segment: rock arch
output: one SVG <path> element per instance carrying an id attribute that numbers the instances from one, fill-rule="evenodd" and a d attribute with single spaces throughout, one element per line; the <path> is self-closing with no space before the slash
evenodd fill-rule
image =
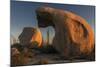
<path id="1" fill-rule="evenodd" d="M 53 40 L 53 45 L 56 49 L 57 50 L 64 56 L 66 57 L 73 56 L 78 56 L 82 54 L 83 55 L 87 55 L 91 53 L 94 48 L 94 35 L 93 31 L 91 27 L 87 22 L 86 20 L 79 16 L 71 12 L 62 10 L 49 7 L 41 7 L 36 10 L 36 11 L 38 23 L 39 27 L 43 27 L 44 28 L 48 26 L 53 26 L 55 30 L 55 36 Z"/>

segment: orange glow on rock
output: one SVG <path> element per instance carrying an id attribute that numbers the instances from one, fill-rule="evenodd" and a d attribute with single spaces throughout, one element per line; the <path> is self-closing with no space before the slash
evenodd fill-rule
<path id="1" fill-rule="evenodd" d="M 41 45 L 42 41 L 42 37 L 41 33 L 39 29 L 37 29 L 31 40 L 31 42 L 35 42 L 34 41 L 38 42 L 38 46 L 39 48 L 42 44 Z"/>

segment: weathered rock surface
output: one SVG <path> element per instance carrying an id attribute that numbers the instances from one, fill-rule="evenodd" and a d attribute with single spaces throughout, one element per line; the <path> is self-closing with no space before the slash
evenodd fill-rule
<path id="1" fill-rule="evenodd" d="M 12 54 L 11 52 L 11 56 L 19 55 L 20 53 L 17 48 L 11 48 Z"/>
<path id="2" fill-rule="evenodd" d="M 42 37 L 41 33 L 39 29 L 29 27 L 25 27 L 19 37 L 19 38 L 21 45 L 27 45 L 31 43 L 37 42 L 39 47 L 40 46 L 41 46 L 42 41 Z"/>
<path id="3" fill-rule="evenodd" d="M 73 56 L 88 55 L 91 53 L 94 48 L 94 34 L 92 29 L 90 25 L 88 24 L 86 20 L 79 16 L 71 12 L 66 11 L 62 10 L 49 7 L 41 7 L 36 10 L 37 18 L 39 26 L 39 27 L 43 27 L 44 28 L 48 26 L 53 26 L 55 30 L 55 36 L 53 40 L 53 45 L 56 49 L 57 50 L 64 56 L 67 57 Z"/>

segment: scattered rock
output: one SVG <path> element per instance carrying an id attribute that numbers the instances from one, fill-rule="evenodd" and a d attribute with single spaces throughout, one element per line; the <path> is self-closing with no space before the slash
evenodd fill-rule
<path id="1" fill-rule="evenodd" d="M 11 48 L 11 52 L 12 50 L 11 55 L 12 56 L 16 56 L 20 54 L 20 53 L 17 48 Z"/>

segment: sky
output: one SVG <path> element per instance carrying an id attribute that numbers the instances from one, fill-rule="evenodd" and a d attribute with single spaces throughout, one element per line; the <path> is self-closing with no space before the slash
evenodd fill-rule
<path id="1" fill-rule="evenodd" d="M 94 30 L 95 26 L 95 7 L 93 6 L 89 6 L 83 5 L 85 6 L 81 5 L 73 5 L 69 4 L 71 5 L 67 4 L 56 4 L 52 3 L 54 4 L 49 3 L 45 3 L 33 2 L 17 1 L 13 1 L 13 0 L 11 2 L 11 25 L 10 23 L 11 27 L 11 39 L 12 37 L 12 36 L 17 39 L 20 34 L 22 31 L 24 27 L 38 27 L 38 22 L 37 22 L 35 10 L 39 7 L 46 5 L 47 6 L 59 9 L 70 11 L 77 14 L 82 17 L 90 24 L 94 31 L 95 29 Z M 49 28 L 50 36 L 50 41 L 51 43 L 53 38 L 55 34 L 55 33 L 54 29 L 52 27 L 48 27 L 44 29 L 42 28 L 40 28 L 41 33 L 42 31 L 43 39 L 46 40 L 47 40 L 47 33 L 46 33 Z"/>

